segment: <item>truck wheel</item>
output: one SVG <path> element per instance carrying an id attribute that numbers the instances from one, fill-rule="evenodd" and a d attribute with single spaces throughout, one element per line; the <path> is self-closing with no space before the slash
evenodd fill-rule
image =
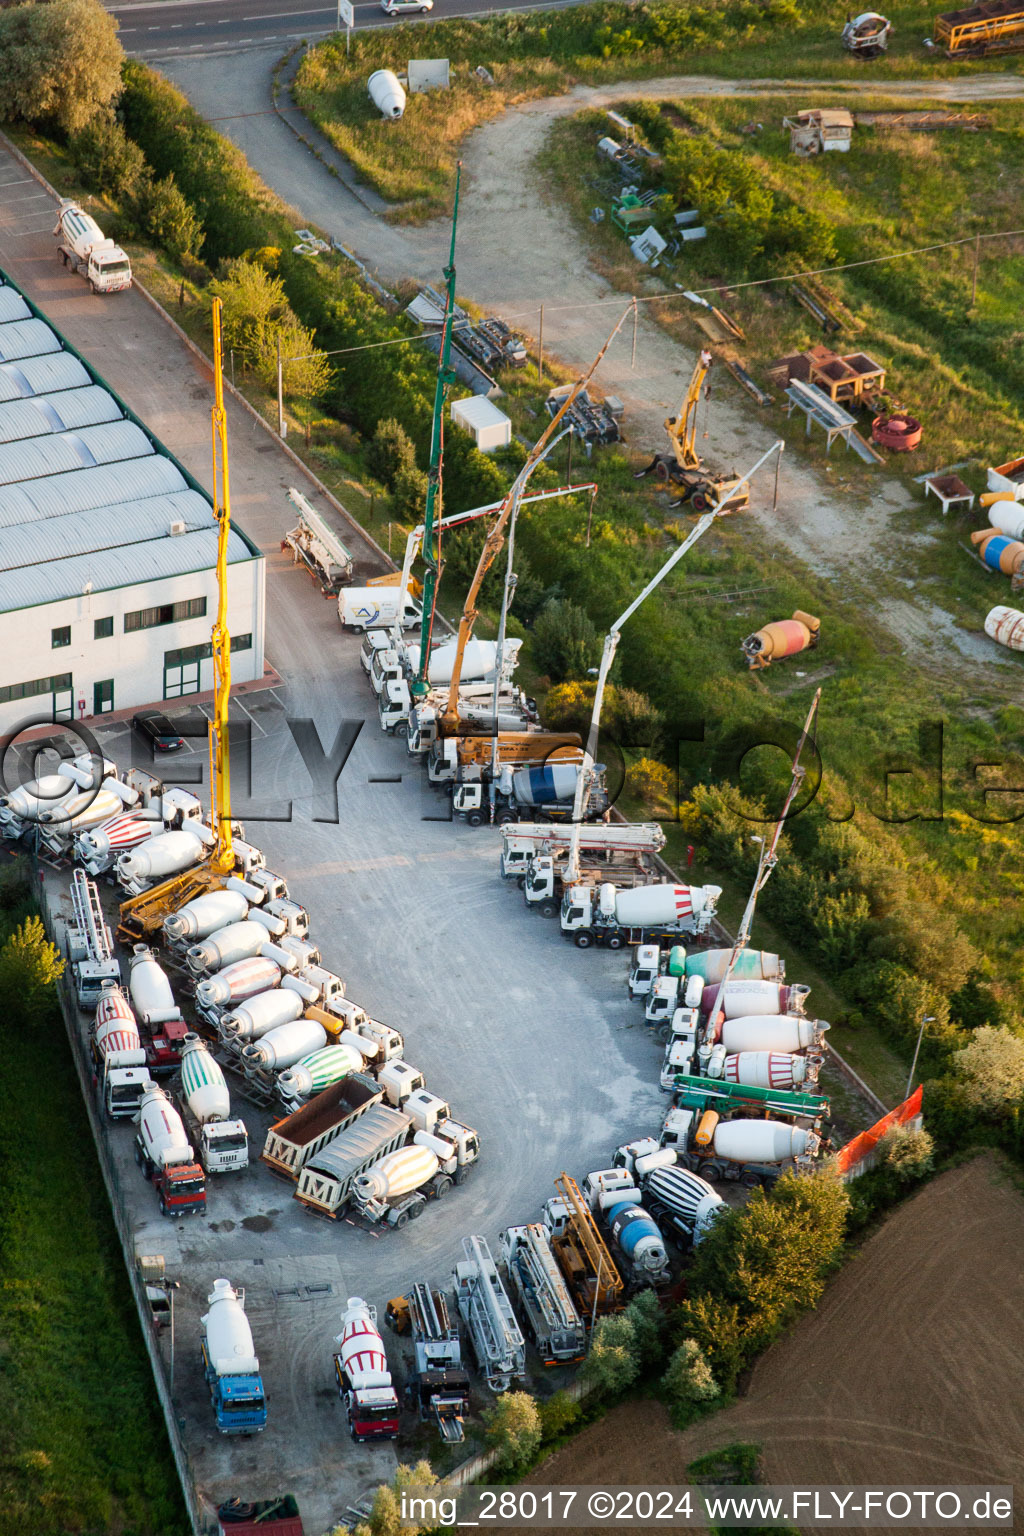
<path id="1" fill-rule="evenodd" d="M 666 1043 L 672 1038 L 672 1026 L 670 1022 L 661 1025 L 657 1032 L 659 1040 Z"/>
<path id="2" fill-rule="evenodd" d="M 744 1186 L 751 1189 L 761 1187 L 763 1181 L 758 1174 L 751 1172 L 747 1172 L 742 1177 L 741 1181 Z"/>
<path id="3" fill-rule="evenodd" d="M 715 1162 L 707 1161 L 699 1165 L 697 1170 L 700 1177 L 713 1184 L 719 1182 L 721 1175 L 721 1171 L 719 1167 Z"/>
<path id="4" fill-rule="evenodd" d="M 559 914 L 559 905 L 553 901 L 548 900 L 540 903 L 537 909 L 542 918 L 553 919 Z"/>
<path id="5" fill-rule="evenodd" d="M 397 1215 L 393 1224 L 396 1229 L 403 1227 L 407 1224 L 410 1218 L 410 1214 L 408 1210 L 404 1210 Z"/>
<path id="6" fill-rule="evenodd" d="M 167 1216 L 168 1212 L 168 1207 L 162 1194 L 159 1198 L 159 1207 L 162 1216 Z"/>
<path id="7" fill-rule="evenodd" d="M 408 1212 L 410 1219 L 414 1220 L 419 1218 L 422 1214 L 425 1208 L 425 1200 L 419 1200 L 411 1206 Z"/>
<path id="8" fill-rule="evenodd" d="M 475 810 L 466 814 L 466 820 L 469 825 L 473 827 L 478 827 L 482 825 L 484 821 L 483 811 Z"/>
<path id="9" fill-rule="evenodd" d="M 137 1166 L 142 1167 L 142 1153 L 136 1141 L 134 1145 L 134 1158 Z"/>
<path id="10" fill-rule="evenodd" d="M 525 890 L 526 876 L 518 876 L 516 879 L 516 884 L 520 890 Z"/>
<path id="11" fill-rule="evenodd" d="M 582 949 L 587 949 L 592 947 L 593 941 L 592 936 L 584 931 L 576 933 L 575 940 L 576 946 Z"/>
<path id="12" fill-rule="evenodd" d="M 400 722 L 395 726 L 394 735 L 400 739 L 404 739 L 408 737 L 408 722 Z"/>
<path id="13" fill-rule="evenodd" d="M 452 1179 L 446 1176 L 443 1176 L 437 1180 L 434 1190 L 434 1197 L 439 1200 L 445 1197 L 450 1191 L 452 1187 Z"/>
<path id="14" fill-rule="evenodd" d="M 460 1186 L 465 1183 L 469 1173 L 469 1169 L 468 1165 L 460 1165 L 456 1170 L 454 1177 L 455 1184 Z"/>
<path id="15" fill-rule="evenodd" d="M 500 826 L 504 826 L 512 823 L 516 821 L 515 814 L 507 810 L 499 813 L 496 819 L 496 824 Z"/>
<path id="16" fill-rule="evenodd" d="M 611 935 L 607 942 L 607 947 L 612 950 L 620 950 L 623 946 L 623 941 L 620 935 Z"/>

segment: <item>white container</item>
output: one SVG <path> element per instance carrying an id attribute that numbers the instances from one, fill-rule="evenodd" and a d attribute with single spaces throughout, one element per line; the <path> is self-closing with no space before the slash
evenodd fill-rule
<path id="1" fill-rule="evenodd" d="M 821 1022 L 791 1015 L 754 1014 L 724 1021 L 721 1032 L 721 1041 L 728 1054 L 754 1052 L 793 1052 L 805 1049 L 814 1043 L 816 1033 L 827 1027 Z"/>
<path id="2" fill-rule="evenodd" d="M 245 1045 L 242 1054 L 248 1067 L 279 1071 L 297 1064 L 302 1058 L 322 1049 L 327 1044 L 327 1035 L 322 1025 L 313 1020 L 302 1018 L 268 1031 L 259 1041 Z"/>
<path id="3" fill-rule="evenodd" d="M 201 1125 L 224 1121 L 230 1118 L 230 1095 L 223 1072 L 206 1045 L 198 1036 L 189 1034 L 183 1044 L 181 1054 L 181 1071 L 182 1089 L 189 1109 Z"/>
<path id="4" fill-rule="evenodd" d="M 1002 645 L 1018 651 L 1024 650 L 1024 613 L 1004 605 L 998 605 L 991 609 L 985 620 L 984 628 L 987 635 Z"/>
<path id="5" fill-rule="evenodd" d="M 477 450 L 488 453 L 509 445 L 511 441 L 511 419 L 485 396 L 472 396 L 451 402 L 451 420 L 474 438 Z"/>
<path id="6" fill-rule="evenodd" d="M 255 995 L 225 1016 L 220 1028 L 224 1038 L 242 1041 L 255 1041 L 272 1029 L 301 1017 L 304 1010 L 304 999 L 293 990 L 287 989 L 283 981 L 281 987 Z"/>
<path id="7" fill-rule="evenodd" d="M 342 1320 L 342 1331 L 335 1340 L 339 1347 L 340 1362 L 352 1390 L 356 1392 L 370 1388 L 391 1386 L 391 1380 L 382 1339 L 376 1325 L 373 1313 L 361 1297 L 350 1297 Z"/>
<path id="8" fill-rule="evenodd" d="M 79 787 L 77 781 L 62 774 L 46 775 L 14 788 L 10 793 L 0 797 L 0 804 L 12 817 L 40 819 L 42 813 L 56 809 L 76 794 Z"/>
<path id="9" fill-rule="evenodd" d="M 267 932 L 263 925 L 250 920 L 233 923 L 216 930 L 204 940 L 189 947 L 186 953 L 187 964 L 194 974 L 201 974 L 206 971 L 218 970 L 258 954 L 267 941 Z"/>
<path id="10" fill-rule="evenodd" d="M 48 830 L 69 834 L 88 829 L 106 822 L 123 810 L 123 800 L 111 790 L 102 787 L 98 792 L 88 791 L 79 793 L 56 808 L 42 811 L 39 819 Z"/>
<path id="11" fill-rule="evenodd" d="M 387 1155 L 365 1173 L 357 1176 L 353 1182 L 353 1193 L 357 1203 L 364 1203 L 372 1199 L 383 1200 L 399 1198 L 418 1189 L 436 1174 L 440 1165 L 436 1154 L 426 1147 L 414 1144 L 397 1150 Z"/>
<path id="12" fill-rule="evenodd" d="M 807 1075 L 807 1062 L 804 1056 L 763 1050 L 726 1055 L 723 1075 L 726 1082 L 775 1089 L 792 1090 L 805 1082 Z"/>
<path id="13" fill-rule="evenodd" d="M 208 1357 L 218 1377 L 259 1374 L 259 1362 L 255 1354 L 251 1329 L 236 1291 L 227 1279 L 215 1279 L 214 1288 L 208 1298 L 209 1311 L 202 1317 Z"/>
<path id="14" fill-rule="evenodd" d="M 162 824 L 159 820 L 144 818 L 134 814 L 129 813 L 116 816 L 99 826 L 83 832 L 76 841 L 76 856 L 83 861 L 97 862 L 106 861 L 108 865 L 117 856 L 139 846 L 163 831 Z"/>
<path id="15" fill-rule="evenodd" d="M 144 1093 L 141 1103 L 139 1125 L 143 1144 L 152 1163 L 159 1169 L 193 1161 L 194 1154 L 180 1117 L 163 1088 L 152 1084 Z"/>
<path id="16" fill-rule="evenodd" d="M 370 77 L 367 86 L 370 97 L 385 118 L 398 121 L 403 115 L 406 104 L 406 95 L 403 87 L 393 71 L 386 69 L 375 71 Z"/>
<path id="17" fill-rule="evenodd" d="M 724 984 L 705 985 L 702 994 L 701 1009 L 704 1014 L 722 1010 L 726 1018 L 736 1018 L 753 1014 L 781 1014 L 786 1000 L 782 994 L 784 990 L 778 982 L 765 980 L 731 980 Z"/>
<path id="18" fill-rule="evenodd" d="M 204 843 L 198 833 L 191 830 L 182 829 L 160 834 L 141 846 L 120 856 L 117 861 L 116 869 L 119 880 L 160 879 L 173 875 L 193 866 L 201 860 L 205 852 Z"/>
<path id="19" fill-rule="evenodd" d="M 498 649 L 495 641 L 473 639 L 466 644 L 460 673 L 460 684 L 494 679 Z M 446 686 L 450 683 L 457 646 L 457 641 L 448 641 L 432 649 L 428 655 L 427 679 L 430 686 Z M 523 641 L 517 638 L 504 642 L 502 674 L 508 676 L 514 670 Z M 407 647 L 408 663 L 414 673 L 419 670 L 420 647 L 416 642 Z"/>
<path id="20" fill-rule="evenodd" d="M 281 978 L 280 968 L 273 962 L 262 957 L 256 956 L 232 964 L 212 977 L 205 978 L 196 985 L 196 996 L 200 1004 L 205 1007 L 225 1006 L 231 1003 L 243 1000 L 278 985 Z"/>
<path id="21" fill-rule="evenodd" d="M 102 994 L 96 1012 L 95 1045 L 101 1059 L 115 1053 L 141 1050 L 141 1039 L 135 1015 L 123 993 L 119 987 L 111 987 Z"/>
<path id="22" fill-rule="evenodd" d="M 714 1133 L 714 1149 L 717 1154 L 733 1160 L 767 1163 L 780 1163 L 805 1153 L 813 1140 L 812 1132 L 778 1121 L 734 1119 L 720 1122 Z"/>
<path id="23" fill-rule="evenodd" d="M 203 893 L 163 920 L 163 932 L 171 940 L 202 940 L 224 927 L 241 921 L 247 916 L 248 904 L 245 895 L 233 889 L 225 889 Z"/>
<path id="24" fill-rule="evenodd" d="M 990 505 L 987 510 L 989 524 L 1012 539 L 1018 540 L 1024 537 L 1024 506 L 1019 502 L 1011 500 L 1001 500 Z"/>
<path id="25" fill-rule="evenodd" d="M 136 945 L 130 964 L 129 987 L 133 1003 L 139 1014 L 147 1025 L 163 1023 L 180 1017 L 180 1011 L 176 1004 L 169 979 L 150 949 L 144 945 Z"/>
<path id="26" fill-rule="evenodd" d="M 615 895 L 614 911 L 617 921 L 625 925 L 640 927 L 664 923 L 671 923 L 699 913 L 709 904 L 709 892 L 714 890 L 717 901 L 717 888 L 659 884 L 618 891 Z M 608 887 L 602 886 L 602 910 L 606 910 L 604 892 Z"/>

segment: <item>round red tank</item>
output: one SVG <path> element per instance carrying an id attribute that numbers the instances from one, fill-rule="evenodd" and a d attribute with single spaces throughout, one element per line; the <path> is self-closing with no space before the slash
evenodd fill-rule
<path id="1" fill-rule="evenodd" d="M 888 415 L 880 415 L 872 421 L 872 438 L 881 446 L 897 452 L 911 451 L 919 446 L 922 436 L 922 425 L 918 420 L 903 412 L 894 412 Z"/>

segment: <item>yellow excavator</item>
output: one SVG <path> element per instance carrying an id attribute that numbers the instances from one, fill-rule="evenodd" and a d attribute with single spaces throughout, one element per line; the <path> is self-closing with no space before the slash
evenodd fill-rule
<path id="1" fill-rule="evenodd" d="M 672 453 L 659 453 L 642 469 L 634 472 L 634 478 L 641 479 L 652 473 L 664 484 L 680 488 L 682 494 L 668 504 L 674 508 L 689 502 L 697 513 L 704 513 L 725 498 L 727 511 L 741 510 L 748 505 L 749 496 L 745 488 L 737 493 L 734 501 L 729 496 L 730 489 L 739 479 L 737 475 L 717 476 L 706 470 L 695 446 L 699 402 L 708 395 L 708 378 L 713 362 L 712 352 L 705 348 L 699 354 L 683 401 L 677 414 L 666 419 L 664 423 Z"/>
<path id="2" fill-rule="evenodd" d="M 118 935 L 127 942 L 150 938 L 159 930 L 165 917 L 205 891 L 220 888 L 235 868 L 230 798 L 229 711 L 231 680 L 231 651 L 227 609 L 227 556 L 231 521 L 227 434 L 223 392 L 221 299 L 213 300 L 213 332 L 215 400 L 211 412 L 213 464 L 213 509 L 218 528 L 217 571 L 218 605 L 211 644 L 214 674 L 214 708 L 209 737 L 211 776 L 211 802 L 214 842 L 211 852 L 199 866 L 179 874 L 120 904 Z"/>

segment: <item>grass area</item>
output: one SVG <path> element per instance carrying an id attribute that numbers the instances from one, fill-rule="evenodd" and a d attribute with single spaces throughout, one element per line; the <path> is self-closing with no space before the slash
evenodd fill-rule
<path id="1" fill-rule="evenodd" d="M 935 14 L 934 6 L 903 2 L 886 10 L 896 29 L 887 57 L 866 64 L 843 52 L 838 38 L 849 8 L 832 0 L 808 8 L 778 0 L 760 8 L 730 0 L 683 7 L 672 0 L 657 0 L 641 7 L 609 2 L 530 16 L 515 13 L 473 21 L 461 18 L 432 22 L 429 34 L 433 55 L 451 60 L 451 90 L 411 96 L 401 123 L 383 121 L 367 95 L 366 82 L 374 68 L 402 70 L 421 42 L 423 31 L 406 26 L 355 33 L 349 53 L 340 35 L 315 46 L 302 61 L 293 91 L 294 99 L 371 186 L 397 205 L 397 218 L 425 218 L 447 206 L 460 142 L 470 130 L 517 102 L 562 93 L 579 84 L 598 85 L 670 74 L 710 74 L 735 79 L 817 79 L 860 84 L 866 79 L 944 78 L 959 76 L 965 67 L 923 47 Z M 972 72 L 1007 68 L 1006 59 L 972 62 Z M 491 79 L 476 74 L 482 66 Z"/>
<path id="2" fill-rule="evenodd" d="M 188 1525 L 91 1136 L 60 1019 L 29 1033 L 14 998 L 3 998 L 0 1027 L 4 1064 L 0 1134 L 0 1385 L 0 1536 L 67 1536 L 184 1536 Z"/>
<path id="3" fill-rule="evenodd" d="M 692 347 L 701 336 L 693 320 L 694 310 L 674 289 L 722 284 L 723 304 L 747 336 L 731 350 L 778 400 L 780 391 L 763 373 L 768 361 L 821 342 L 842 351 L 864 350 L 888 371 L 887 390 L 925 424 L 921 447 L 886 466 L 907 477 L 962 460 L 975 461 L 967 480 L 984 489 L 983 465 L 1004 462 L 1024 443 L 1024 369 L 1020 361 L 1020 316 L 1024 309 L 1024 238 L 982 242 L 976 302 L 972 303 L 976 233 L 1024 227 L 1024 129 L 1019 111 L 1010 106 L 984 106 L 991 127 L 979 132 L 857 126 L 851 152 L 798 159 L 791 154 L 783 117 L 808 104 L 803 95 L 788 97 L 662 103 L 652 134 L 666 158 L 666 173 L 651 180 L 688 202 L 673 180 L 673 153 L 696 140 L 710 152 L 725 152 L 754 170 L 759 184 L 802 215 L 824 215 L 834 234 L 836 263 L 853 262 L 961 238 L 968 243 L 907 260 L 866 266 L 826 276 L 827 295 L 845 322 L 838 336 L 827 338 L 784 283 L 728 290 L 730 282 L 769 277 L 781 268 L 765 256 L 742 261 L 713 226 L 708 241 L 694 243 L 661 272 L 660 287 L 672 300 L 648 306 L 666 328 Z M 623 235 L 607 220 L 596 225 L 589 218 L 596 203 L 609 211 L 622 181 L 596 158 L 596 141 L 608 129 L 604 112 L 590 112 L 554 123 L 539 168 L 559 206 L 569 211 L 599 270 L 619 291 L 658 291 L 659 280 L 639 272 Z M 928 583 L 951 572 L 952 611 L 961 619 L 978 594 L 991 599 L 993 582 L 964 558 L 950 568 L 945 541 L 915 553 L 915 581 Z M 832 451 L 831 479 L 867 489 L 879 472 L 842 451 Z M 825 466 L 823 434 L 816 428 L 799 450 Z M 934 522 L 930 511 L 914 521 L 913 532 Z M 624 98 L 623 113 L 651 111 Z M 780 269 L 800 271 L 808 263 L 794 260 Z M 862 105 L 884 111 L 881 96 Z M 752 135 L 741 131 L 752 122 L 763 126 Z M 870 431 L 870 413 L 864 414 L 862 432 Z M 728 378 L 720 387 L 739 390 Z"/>

